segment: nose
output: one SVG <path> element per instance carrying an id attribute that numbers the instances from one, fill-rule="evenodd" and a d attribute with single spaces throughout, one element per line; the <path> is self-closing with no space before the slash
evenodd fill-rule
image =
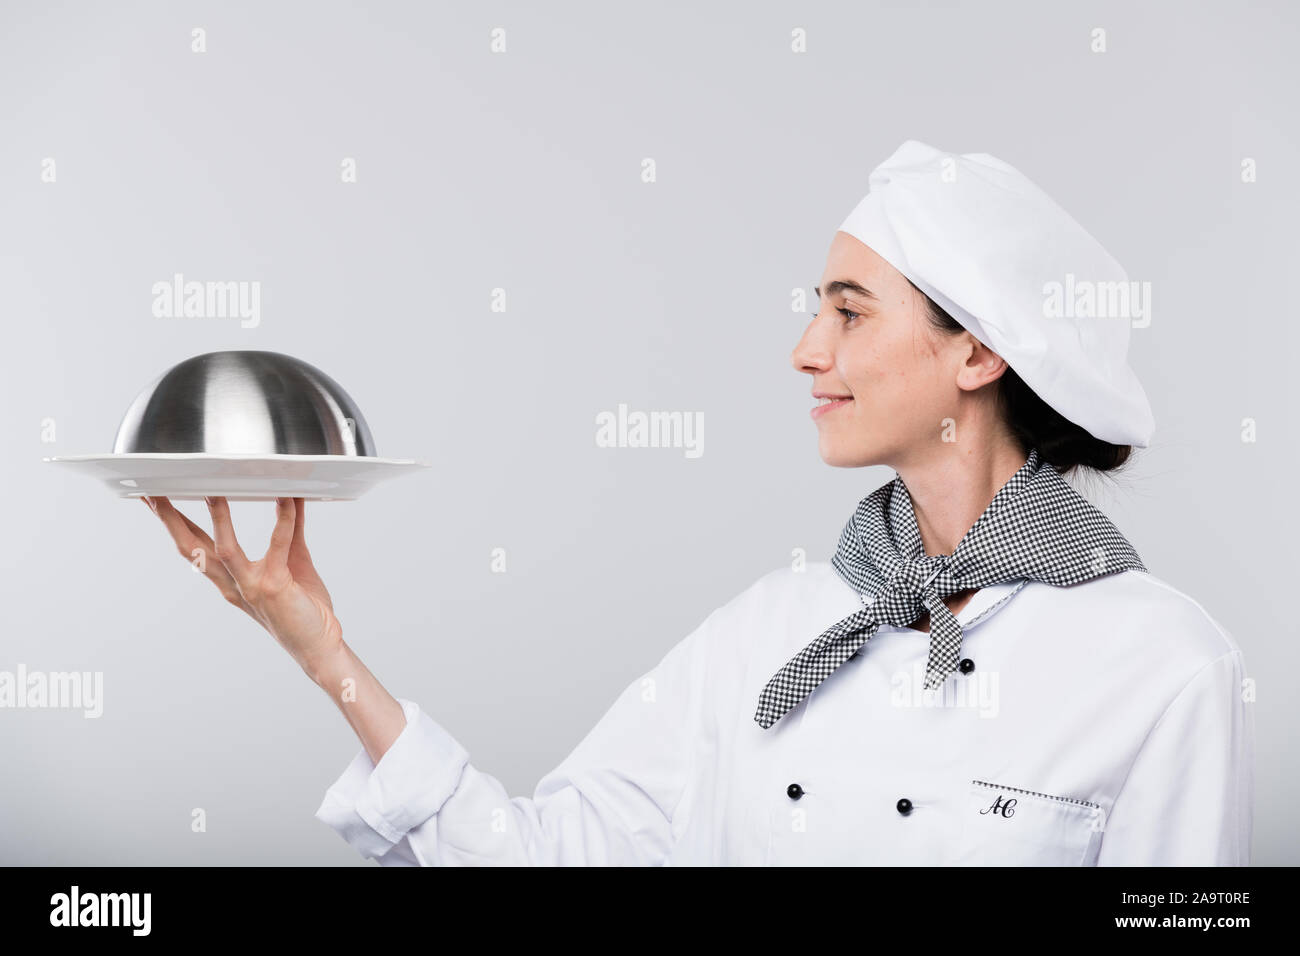
<path id="1" fill-rule="evenodd" d="M 810 322 L 792 353 L 791 358 L 792 366 L 796 371 L 812 374 L 826 370 L 831 364 L 831 351 L 823 325 L 816 314 L 812 314 Z"/>

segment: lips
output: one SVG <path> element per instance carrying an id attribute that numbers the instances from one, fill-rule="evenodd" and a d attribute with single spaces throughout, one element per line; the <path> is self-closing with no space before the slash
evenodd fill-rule
<path id="1" fill-rule="evenodd" d="M 845 406 L 854 400 L 849 396 L 839 396 L 822 395 L 816 396 L 820 399 L 819 404 L 813 407 L 810 414 L 815 419 L 829 413 L 838 408 Z"/>

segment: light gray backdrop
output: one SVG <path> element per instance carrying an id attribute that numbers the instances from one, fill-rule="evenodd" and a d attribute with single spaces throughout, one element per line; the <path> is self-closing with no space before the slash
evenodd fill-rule
<path id="1" fill-rule="evenodd" d="M 312 812 L 359 745 L 333 705 L 267 636 L 186 566 L 153 515 L 40 458 L 109 450 L 121 415 L 140 387 L 180 358 L 222 348 L 272 349 L 300 356 L 343 382 L 370 420 L 381 454 L 437 463 L 354 502 L 308 505 L 308 537 L 350 641 L 393 693 L 417 700 L 466 745 L 474 763 L 522 796 L 579 741 L 623 689 L 719 606 L 800 548 L 825 561 L 857 500 L 893 476 L 887 469 L 833 470 L 818 458 L 808 379 L 789 364 L 807 316 L 791 310 L 791 290 L 816 285 L 834 229 L 866 189 L 869 170 L 910 137 L 956 152 L 990 152 L 1018 166 L 1073 212 L 1152 293 L 1152 324 L 1133 333 L 1132 359 L 1151 397 L 1159 430 L 1119 485 L 1081 485 L 1131 538 L 1153 571 L 1194 597 L 1236 636 L 1259 683 L 1256 863 L 1296 863 L 1296 626 L 1293 612 L 1296 316 L 1286 285 L 1298 257 L 1296 7 L 1278 3 L 780 3 L 646 4 L 4 3 L 0 16 L 0 277 L 4 314 L 4 489 L 0 669 L 103 671 L 104 716 L 57 710 L 0 710 L 0 863 L 360 863 Z M 261 321 L 154 318 L 150 286 L 178 272 L 195 279 L 261 281 Z M 704 451 L 595 447 L 595 415 L 618 407 L 704 413 Z M 272 504 L 233 506 L 245 550 L 263 553 Z M 207 833 L 190 832 L 194 807 L 207 811 Z M 506 548 L 508 573 L 490 571 L 496 547 Z M 507 290 L 507 312 L 491 311 L 494 288 Z M 494 28 L 505 29 L 506 53 L 490 51 Z M 347 157 L 356 159 L 357 182 L 340 181 Z M 192 52 L 194 28 L 206 30 L 206 53 Z M 643 159 L 655 160 L 657 181 L 642 182 Z M 205 507 L 182 506 L 207 526 Z"/>

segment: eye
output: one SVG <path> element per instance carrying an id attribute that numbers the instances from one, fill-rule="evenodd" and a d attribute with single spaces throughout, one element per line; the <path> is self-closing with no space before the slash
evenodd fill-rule
<path id="1" fill-rule="evenodd" d="M 853 318 L 861 317 L 862 314 L 841 308 L 835 309 L 844 316 L 847 321 L 852 321 Z M 819 313 L 808 313 L 809 317 L 815 320 Z"/>

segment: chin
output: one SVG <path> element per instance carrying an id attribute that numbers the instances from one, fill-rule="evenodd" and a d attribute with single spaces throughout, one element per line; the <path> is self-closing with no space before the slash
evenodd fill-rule
<path id="1" fill-rule="evenodd" d="M 823 461 L 832 467 L 853 468 L 870 466 L 878 463 L 870 448 L 850 447 L 844 443 L 830 440 L 824 437 L 819 444 L 819 452 Z"/>

